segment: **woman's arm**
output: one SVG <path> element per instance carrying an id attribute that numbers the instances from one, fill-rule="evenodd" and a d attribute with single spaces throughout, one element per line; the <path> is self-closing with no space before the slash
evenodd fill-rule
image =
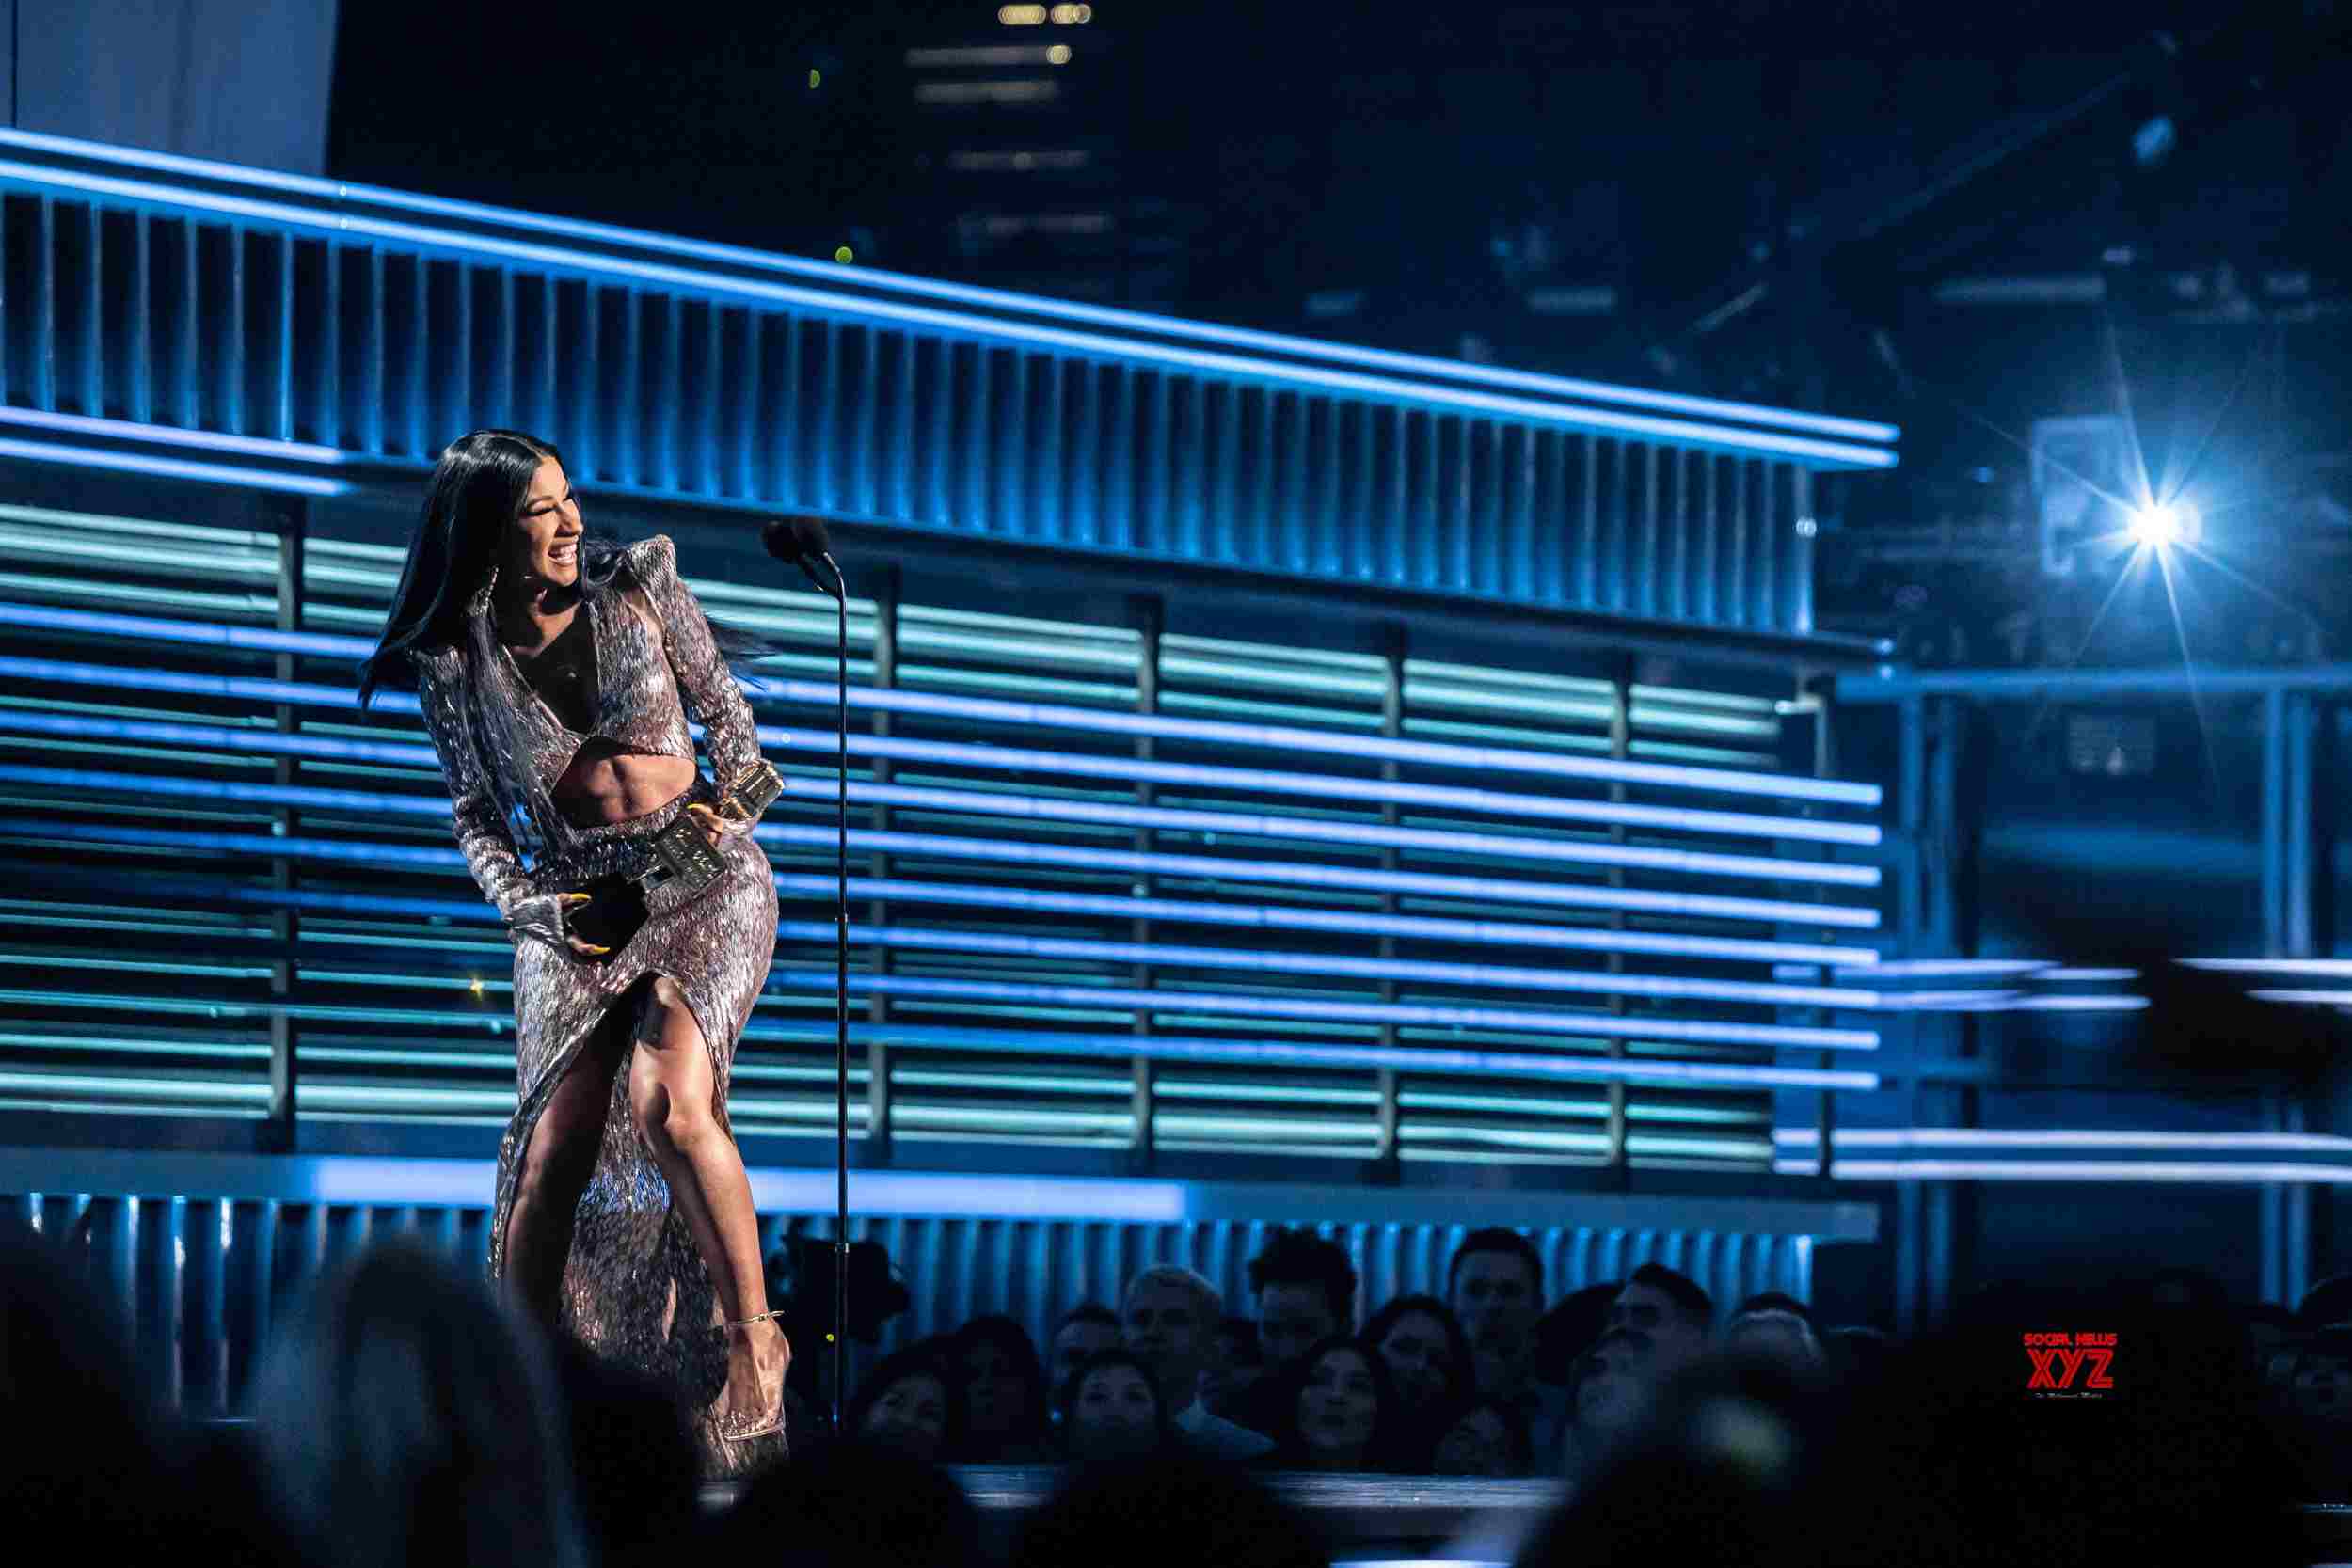
<path id="1" fill-rule="evenodd" d="M 689 714 L 705 726 L 705 742 L 716 784 L 723 798 L 771 770 L 760 753 L 754 714 L 715 641 L 704 612 L 676 572 L 675 547 L 667 535 L 657 535 L 628 548 L 628 564 L 660 621 L 663 647 Z"/>
<path id="2" fill-rule="evenodd" d="M 560 895 L 532 895 L 515 838 L 492 790 L 487 770 L 465 717 L 455 652 L 420 656 L 416 661 L 421 714 L 439 761 L 451 797 L 453 833 L 472 875 L 486 900 L 499 909 L 512 933 L 539 935 L 561 945 L 565 943 Z"/>

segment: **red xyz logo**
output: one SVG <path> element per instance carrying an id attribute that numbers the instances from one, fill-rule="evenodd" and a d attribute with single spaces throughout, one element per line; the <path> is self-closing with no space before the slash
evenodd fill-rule
<path id="1" fill-rule="evenodd" d="M 2110 1375 L 2118 1337 L 2112 1333 L 2034 1332 L 2023 1335 L 2025 1349 L 2032 1366 L 2026 1389 L 2030 1392 L 2093 1394 L 2113 1390 L 2114 1385 Z"/>

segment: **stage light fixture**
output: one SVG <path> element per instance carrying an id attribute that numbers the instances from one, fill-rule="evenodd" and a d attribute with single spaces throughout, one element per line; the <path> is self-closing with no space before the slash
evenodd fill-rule
<path id="1" fill-rule="evenodd" d="M 2158 551 L 2195 542 L 2200 533 L 2200 521 L 2194 509 L 2183 502 L 2156 502 L 2136 510 L 2130 518 L 2129 529 L 2133 540 L 2141 546 Z"/>

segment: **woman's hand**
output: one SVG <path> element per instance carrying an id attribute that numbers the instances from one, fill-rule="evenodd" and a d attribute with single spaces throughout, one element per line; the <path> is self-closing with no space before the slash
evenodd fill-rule
<path id="1" fill-rule="evenodd" d="M 685 808 L 714 848 L 721 848 L 727 838 L 750 832 L 755 825 L 755 821 L 738 818 L 723 813 L 707 804 L 693 803 Z"/>
<path id="2" fill-rule="evenodd" d="M 598 957 L 612 952 L 610 947 L 594 944 L 570 932 L 567 921 L 564 939 L 573 954 L 583 957 Z M 592 902 L 591 896 L 583 892 L 562 895 L 562 903 L 566 912 Z"/>

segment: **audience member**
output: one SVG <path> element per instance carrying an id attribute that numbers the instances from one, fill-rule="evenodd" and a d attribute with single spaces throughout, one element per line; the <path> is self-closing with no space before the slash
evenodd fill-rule
<path id="1" fill-rule="evenodd" d="M 2275 1304 L 2262 1303 L 2236 1309 L 2249 1344 L 2249 1363 L 2259 1370 L 2296 1338 L 2297 1326 L 2293 1311 Z"/>
<path id="2" fill-rule="evenodd" d="M 1050 1343 L 1052 1388 L 1057 1396 L 1079 1365 L 1097 1353 L 1120 1346 L 1122 1342 L 1119 1314 L 1099 1303 L 1086 1302 L 1069 1310 L 1058 1322 Z"/>
<path id="3" fill-rule="evenodd" d="M 1206 1278 L 1188 1269 L 1169 1264 L 1145 1269 L 1129 1282 L 1122 1303 L 1126 1347 L 1150 1366 L 1166 1400 L 1175 1407 L 1170 1419 L 1186 1446 L 1212 1457 L 1239 1461 L 1259 1458 L 1273 1448 L 1270 1438 L 1212 1413 L 1199 1396 L 1200 1375 L 1223 1306 L 1217 1291 Z"/>
<path id="4" fill-rule="evenodd" d="M 1540 1257 L 1523 1235 L 1510 1228 L 1496 1227 L 1472 1231 L 1455 1249 L 1448 1267 L 1448 1301 L 1470 1342 L 1478 1392 L 1514 1402 L 1526 1417 L 1539 1468 L 1549 1469 L 1565 1428 L 1567 1400 L 1564 1389 L 1533 1377 L 1534 1328 L 1543 1307 L 1543 1268 Z"/>
<path id="5" fill-rule="evenodd" d="M 2288 1507 L 2293 1476 L 2264 1428 L 2254 1389 L 2224 1315 L 2151 1311 L 2118 1291 L 2090 1296 L 2046 1290 L 2005 1292 L 1963 1301 L 1953 1326 L 1897 1351 L 1885 1374 L 1847 1400 L 1836 1465 L 1820 1493 L 1838 1506 L 1815 1509 L 1806 1523 L 1823 1535 L 1820 1560 L 1836 1565 L 1929 1560 L 2057 1568 L 2137 1562 L 2229 1562 L 2240 1568 L 2302 1563 Z M 2050 1399 L 2025 1394 L 2019 1324 L 2097 1325 L 2119 1335 L 2113 1388 L 2097 1399 Z"/>
<path id="6" fill-rule="evenodd" d="M 1252 1396 L 1251 1391 L 1266 1370 L 1255 1320 L 1229 1313 L 1220 1322 L 1213 1340 L 1214 1354 L 1204 1365 L 1201 1386 L 1202 1399 L 1216 1414 L 1239 1419 L 1238 1408 Z"/>
<path id="7" fill-rule="evenodd" d="M 1811 1307 L 1792 1295 L 1777 1291 L 1768 1291 L 1756 1293 L 1740 1302 L 1734 1309 L 1733 1316 L 1756 1311 L 1773 1310 L 1788 1312 L 1804 1320 L 1810 1325 L 1814 1320 Z"/>
<path id="8" fill-rule="evenodd" d="M 1659 1376 L 1669 1375 L 1703 1356 L 1709 1348 L 1713 1331 L 1713 1304 L 1707 1292 L 1688 1276 L 1657 1262 L 1638 1266 L 1620 1291 L 1611 1309 L 1610 1328 L 1629 1328 L 1647 1335 L 1656 1345 L 1655 1370 Z"/>
<path id="9" fill-rule="evenodd" d="M 1599 1568 L 1603 1565 L 1719 1564 L 1751 1568 L 1811 1568 L 1818 1537 L 1813 1516 L 1823 1500 L 1812 1487 L 1825 1428 L 1800 1390 L 1767 1368 L 1707 1364 L 1687 1368 L 1660 1389 L 1655 1409 L 1638 1426 L 1626 1431 L 1517 1556 L 1519 1568 Z M 1607 1354 L 1620 1337 L 1639 1331 L 1618 1329 L 1606 1336 L 1595 1354 Z"/>
<path id="10" fill-rule="evenodd" d="M 668 1563 L 758 1564 L 791 1568 L 980 1568 L 982 1520 L 961 1488 L 946 1473 L 898 1449 L 853 1441 L 830 1445 L 756 1476 L 691 1551 L 681 1551 L 674 1541 Z"/>
<path id="11" fill-rule="evenodd" d="M 421 1243 L 403 1238 L 377 1244 L 324 1280 L 294 1311 L 257 1371 L 251 1404 L 265 1484 L 288 1528 L 317 1568 L 505 1568 L 514 1562 L 583 1568 L 591 1556 L 578 1511 L 554 1370 L 538 1333 Z"/>
<path id="12" fill-rule="evenodd" d="M 928 1464 L 961 1449 L 969 1423 L 964 1384 L 941 1339 L 927 1339 L 886 1356 L 866 1375 L 843 1412 L 843 1432 L 850 1439 L 873 1448 L 889 1449 Z"/>
<path id="13" fill-rule="evenodd" d="M 0 1465 L 0 1518 L 28 1558 L 47 1544 L 100 1563 L 183 1561 L 192 1544 L 183 1531 L 201 1517 L 198 1503 L 214 1512 L 200 1539 L 250 1548 L 259 1559 L 269 1538 L 254 1486 L 229 1454 L 220 1467 L 237 1481 L 234 1491 L 199 1497 L 191 1483 L 215 1468 L 210 1462 L 175 1476 L 170 1457 L 182 1435 L 151 1398 L 130 1357 L 125 1323 L 85 1276 L 75 1256 L 25 1227 L 15 1214 L 0 1212 L 0 1418 L 9 1434 Z"/>
<path id="14" fill-rule="evenodd" d="M 1400 1462 L 1397 1402 L 1379 1354 L 1354 1338 L 1334 1335 L 1307 1349 L 1279 1377 L 1268 1381 L 1281 1393 L 1280 1422 L 1275 1429 L 1276 1447 L 1267 1464 L 1282 1469 L 1338 1471 L 1393 1471 L 1404 1467 Z"/>
<path id="15" fill-rule="evenodd" d="M 1830 1330 L 1822 1338 L 1825 1360 L 1832 1380 L 1840 1386 L 1855 1388 L 1880 1375 L 1892 1350 L 1888 1338 L 1878 1329 L 1866 1325 L 1849 1325 Z"/>
<path id="16" fill-rule="evenodd" d="M 1533 1374 L 1542 1382 L 1565 1386 L 1573 1380 L 1576 1362 L 1608 1329 L 1610 1312 L 1622 1285 L 1613 1281 L 1586 1286 L 1564 1297 L 1542 1315 L 1536 1323 Z"/>
<path id="17" fill-rule="evenodd" d="M 2352 1321 L 2352 1274 L 2340 1274 L 2319 1282 L 2304 1294 L 2296 1308 L 2296 1319 L 2304 1330 L 2311 1331 Z"/>
<path id="18" fill-rule="evenodd" d="M 1058 1416 L 1064 1456 L 1074 1463 L 1102 1463 L 1168 1451 L 1178 1445 L 1167 1402 L 1150 1367 L 1132 1353 L 1115 1347 L 1088 1357 L 1065 1384 L 1060 1395 Z"/>
<path id="19" fill-rule="evenodd" d="M 1310 1348 L 1331 1337 L 1353 1333 L 1358 1276 L 1345 1249 L 1303 1228 L 1277 1228 L 1248 1267 L 1248 1278 L 1255 1305 L 1260 1338 L 1270 1374 L 1291 1370 Z"/>
<path id="20" fill-rule="evenodd" d="M 1444 1410 L 1468 1400 L 1474 1391 L 1474 1374 L 1470 1342 L 1454 1314 L 1436 1296 L 1418 1294 L 1396 1297 L 1373 1314 L 1361 1338 L 1385 1362 L 1397 1397 L 1401 1420 L 1425 1425 Z"/>
<path id="21" fill-rule="evenodd" d="M 967 1418 L 963 1443 L 951 1453 L 957 1463 L 1011 1465 L 1042 1463 L 1051 1455 L 1048 1435 L 1050 1398 L 1037 1353 L 1025 1330 L 1009 1316 L 991 1314 L 971 1320 L 951 1338 L 947 1354 L 950 1366 L 962 1375 Z"/>
<path id="22" fill-rule="evenodd" d="M 1779 1307 L 1748 1307 L 1734 1315 L 1724 1325 L 1721 1340 L 1724 1350 L 1737 1357 L 1768 1360 L 1803 1378 L 1818 1378 L 1825 1372 L 1826 1356 L 1809 1323 L 1804 1317 Z"/>
<path id="23" fill-rule="evenodd" d="M 1557 1471 L 1579 1476 L 1591 1474 L 1650 1413 L 1659 1373 L 1656 1340 L 1641 1329 L 1610 1329 L 1581 1361 L 1571 1391 L 1573 1410 L 1561 1442 Z M 1549 1470 L 1555 1468 L 1549 1457 L 1538 1451 L 1537 1464 Z"/>
<path id="24" fill-rule="evenodd" d="M 2185 1307 L 2210 1311 L 2227 1311 L 2229 1299 L 2227 1290 L 2217 1278 L 2201 1270 L 2179 1267 L 2167 1267 L 2157 1271 L 2148 1278 L 2143 1289 L 2144 1298 L 2157 1307 Z"/>
<path id="25" fill-rule="evenodd" d="M 1248 1266 L 1247 1275 L 1256 1312 L 1257 1334 L 1264 1354 L 1264 1368 L 1249 1387 L 1218 1409 L 1241 1425 L 1270 1435 L 1288 1427 L 1281 1385 L 1307 1349 L 1327 1338 L 1353 1333 L 1357 1274 L 1344 1248 L 1304 1228 L 1277 1227 Z"/>
<path id="26" fill-rule="evenodd" d="M 553 1346 L 580 1513 L 597 1559 L 606 1568 L 646 1568 L 674 1555 L 676 1541 L 701 1527 L 699 1451 L 683 1405 L 667 1384 L 653 1375 L 600 1359 L 567 1336 L 557 1338 Z"/>
<path id="27" fill-rule="evenodd" d="M 1435 1439 L 1427 1444 L 1428 1455 L 1420 1470 L 1438 1476 L 1504 1478 L 1529 1475 L 1534 1458 L 1524 1414 L 1515 1403 L 1485 1396 L 1472 1396 L 1437 1411 L 1428 1430 Z"/>
<path id="28" fill-rule="evenodd" d="M 1089 1565 L 1169 1560 L 1199 1568 L 1329 1568 L 1330 1555 L 1309 1520 L 1242 1471 L 1201 1455 L 1180 1453 L 1075 1470 L 1057 1494 L 1025 1523 L 1015 1543 L 1009 1568 L 1086 1568 Z"/>

